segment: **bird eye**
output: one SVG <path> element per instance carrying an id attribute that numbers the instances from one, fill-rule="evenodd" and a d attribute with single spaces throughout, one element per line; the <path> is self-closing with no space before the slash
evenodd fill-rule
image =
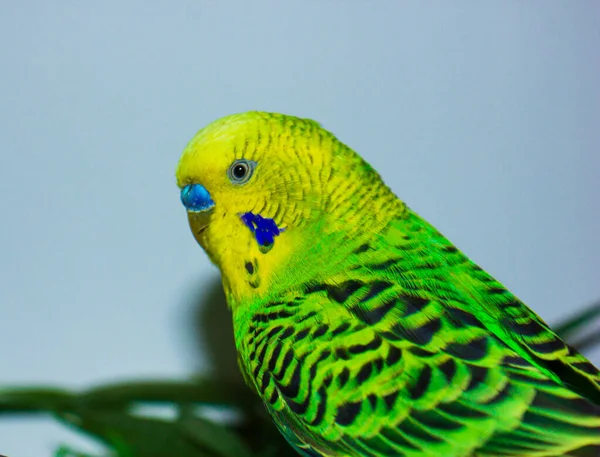
<path id="1" fill-rule="evenodd" d="M 243 159 L 234 162 L 230 167 L 228 171 L 228 176 L 232 183 L 237 184 L 244 184 L 249 180 L 253 173 L 256 163 L 256 162 Z"/>

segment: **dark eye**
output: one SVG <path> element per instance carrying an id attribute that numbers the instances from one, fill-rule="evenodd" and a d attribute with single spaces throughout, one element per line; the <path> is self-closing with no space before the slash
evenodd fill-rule
<path id="1" fill-rule="evenodd" d="M 242 180 L 246 175 L 249 170 L 249 168 L 246 163 L 242 163 L 235 165 L 235 166 L 232 171 L 232 174 L 235 179 Z"/>
<path id="2" fill-rule="evenodd" d="M 228 175 L 230 180 L 235 184 L 242 184 L 248 181 L 252 175 L 256 164 L 255 162 L 243 159 L 234 162 L 230 167 L 228 171 Z"/>

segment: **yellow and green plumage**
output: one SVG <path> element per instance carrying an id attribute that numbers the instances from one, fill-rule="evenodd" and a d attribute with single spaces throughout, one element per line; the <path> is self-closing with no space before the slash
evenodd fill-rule
<path id="1" fill-rule="evenodd" d="M 200 131 L 186 147 L 176 172 L 193 235 L 221 271 L 226 296 L 233 315 L 235 338 L 242 372 L 261 397 L 277 426 L 302 456 L 478 456 L 553 456 L 596 457 L 600 455 L 600 372 L 581 355 L 564 343 L 543 321 L 507 289 L 470 260 L 435 229 L 398 199 L 361 157 L 314 121 L 273 113 L 251 112 L 222 118 Z"/>

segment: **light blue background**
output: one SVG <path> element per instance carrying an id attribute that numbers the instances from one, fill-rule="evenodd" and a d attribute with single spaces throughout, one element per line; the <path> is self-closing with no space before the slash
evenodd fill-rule
<path id="1" fill-rule="evenodd" d="M 76 387 L 122 378 L 149 376 L 183 376 L 208 367 L 192 325 L 195 303 L 218 274 L 191 237 L 174 179 L 174 168 L 182 148 L 198 129 L 219 116 L 251 109 L 278 111 L 316 119 L 359 152 L 379 170 L 395 192 L 551 323 L 600 297 L 600 201 L 600 2 L 466 2 L 320 1 L 271 2 L 177 1 L 4 1 L 0 9 L 0 215 L 0 384 L 55 383 Z M 61 442 L 86 444 L 48 419 L 2 418 L 0 422 L 0 452 L 15 457 L 45 457 Z M 599 350 L 591 358 L 600 363 Z"/>

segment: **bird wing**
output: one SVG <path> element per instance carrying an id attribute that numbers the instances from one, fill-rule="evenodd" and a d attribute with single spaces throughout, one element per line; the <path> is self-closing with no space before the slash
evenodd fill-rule
<path id="1" fill-rule="evenodd" d="M 600 372 L 583 357 L 564 343 L 539 317 L 426 223 L 418 220 L 411 227 L 405 220 L 401 230 L 392 228 L 367 247 L 358 248 L 356 266 L 349 274 L 310 284 L 280 300 L 266 304 L 253 317 L 247 335 L 248 367 L 259 391 L 283 433 L 307 455 L 340 456 L 560 456 L 586 457 L 600 454 Z"/>

